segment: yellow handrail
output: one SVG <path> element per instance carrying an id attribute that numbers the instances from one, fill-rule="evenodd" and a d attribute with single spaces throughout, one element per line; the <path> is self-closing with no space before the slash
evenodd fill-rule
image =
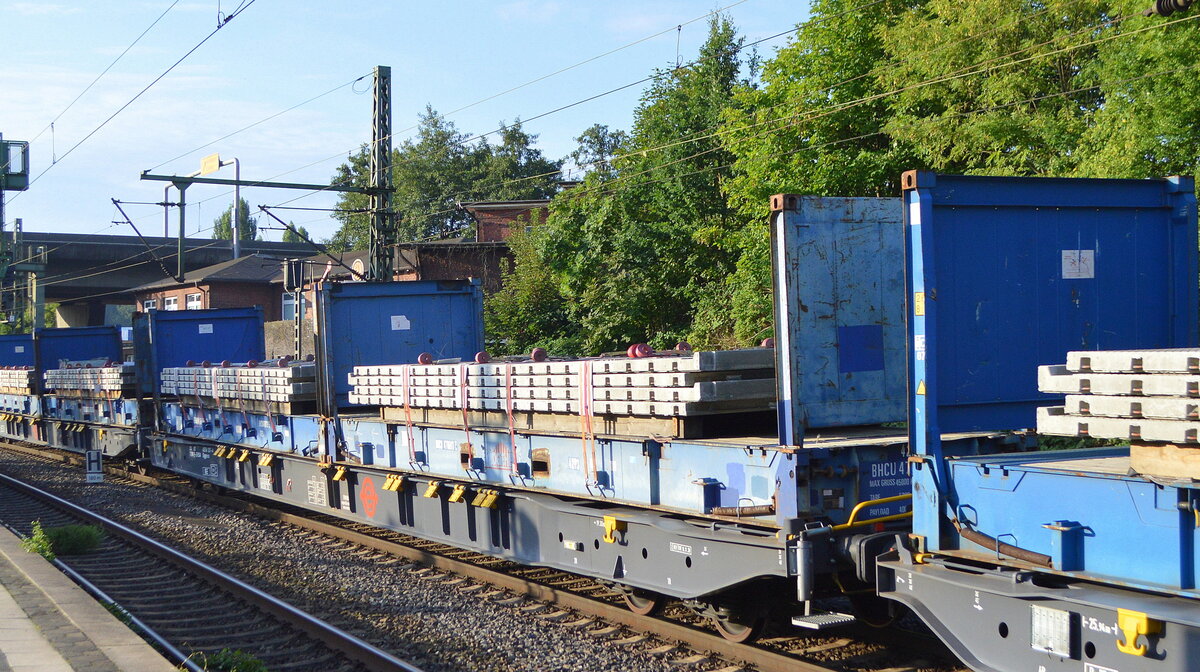
<path id="1" fill-rule="evenodd" d="M 832 526 L 833 530 L 837 531 L 859 526 L 904 519 L 912 516 L 911 512 L 897 514 L 862 520 L 857 520 L 858 513 L 867 507 L 912 499 L 912 494 L 905 494 L 860 502 L 853 508 L 846 523 Z"/>

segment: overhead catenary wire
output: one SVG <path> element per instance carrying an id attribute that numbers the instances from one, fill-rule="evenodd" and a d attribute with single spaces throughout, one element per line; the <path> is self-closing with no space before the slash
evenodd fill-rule
<path id="1" fill-rule="evenodd" d="M 145 29 L 106 67 L 61 111 L 40 131 L 29 142 L 35 142 L 48 130 L 53 129 L 55 123 L 68 111 L 89 91 L 135 46 L 181 1 L 175 0 Z"/>
<path id="2" fill-rule="evenodd" d="M 151 88 L 169 74 L 185 60 L 207 42 L 234 19 L 256 2 L 256 0 L 246 0 L 236 11 L 231 13 L 211 32 L 202 39 L 143 88 L 91 131 L 73 145 L 59 158 L 58 162 L 53 163 L 28 182 L 32 186 L 63 160 L 91 138 L 142 96 Z M 25 192 L 14 192 L 14 196 L 7 200 L 11 203 L 18 195 Z"/>
<path id="3" fill-rule="evenodd" d="M 771 124 L 787 123 L 793 126 L 873 101 L 914 89 L 993 70 L 1002 67 L 1009 67 L 1107 41 L 1166 27 L 1171 24 L 1200 19 L 1199 15 L 1151 25 L 1127 32 L 1095 39 L 1087 42 L 1004 63 L 992 68 L 980 67 L 981 63 L 973 64 L 954 73 L 929 79 L 887 92 L 857 99 L 836 108 L 811 114 L 804 113 L 731 128 L 707 134 L 702 138 L 710 138 Z M 612 179 L 590 187 L 580 185 L 568 192 L 572 198 L 593 192 L 611 193 L 615 186 L 669 166 L 722 150 L 724 147 L 717 146 L 633 173 L 623 173 Z M 1140 78 L 1104 83 L 1070 92 L 1051 94 L 1000 105 L 997 109 L 1080 92 L 1134 81 Z M 785 156 L 803 151 L 886 134 L 884 130 L 850 138 L 845 138 L 814 146 L 805 147 L 779 154 Z M 735 164 L 720 165 L 680 174 L 674 174 L 643 183 L 651 184 L 730 167 Z M 423 213 L 422 217 L 431 217 L 452 212 L 457 208 L 445 209 Z M 505 186 L 533 178 L 525 177 L 502 182 L 495 186 Z M 1127 17 L 1121 17 L 1100 23 L 1099 26 L 1111 26 Z M 751 137 L 757 137 L 780 130 L 780 128 L 769 128 Z M 607 159 L 613 161 L 638 154 L 635 152 Z M 1089 26 L 1071 34 L 1075 34 L 1095 30 L 1096 26 Z M 1029 47 L 1011 52 L 1007 56 L 1027 52 Z M 1003 56 L 981 62 L 989 66 Z M 675 146 L 682 143 L 670 142 L 656 148 Z M 1045 46 L 1061 37 L 1034 46 Z M 953 114 L 944 116 L 948 118 L 961 115 Z"/>

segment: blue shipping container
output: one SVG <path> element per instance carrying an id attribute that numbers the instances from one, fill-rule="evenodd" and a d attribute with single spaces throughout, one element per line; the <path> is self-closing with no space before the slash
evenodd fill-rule
<path id="1" fill-rule="evenodd" d="M 138 360 L 138 379 L 143 393 L 150 394 L 158 391 L 162 368 L 185 366 L 188 361 L 232 362 L 261 361 L 265 356 L 263 313 L 260 307 L 173 311 L 153 310 L 135 315 L 134 340 L 138 352 L 151 354 Z"/>
<path id="2" fill-rule="evenodd" d="M 35 366 L 35 360 L 32 334 L 13 334 L 0 336 L 0 366 Z"/>
<path id="3" fill-rule="evenodd" d="M 119 328 L 114 326 L 100 326 L 98 327 L 52 328 L 35 330 L 33 336 L 37 364 L 39 372 L 59 368 L 62 361 L 76 361 L 102 358 L 115 362 L 122 362 L 122 348 Z"/>
<path id="4" fill-rule="evenodd" d="M 1036 408 L 1061 403 L 1061 398 L 1038 392 L 1037 366 L 1064 362 L 1069 350 L 1193 347 L 1197 344 L 1197 211 L 1192 178 L 1121 180 L 946 176 L 914 171 L 903 176 L 908 245 L 910 442 L 916 453 L 931 456 L 914 469 L 914 533 L 926 536 L 931 550 L 938 548 L 944 503 L 958 500 L 948 476 L 940 435 L 947 432 L 1030 428 L 1036 425 Z"/>
<path id="5" fill-rule="evenodd" d="M 428 352 L 436 359 L 460 358 L 469 362 L 483 348 L 482 289 L 478 280 L 465 281 L 419 281 L 352 283 L 324 283 L 317 295 L 318 357 L 322 362 L 322 373 L 335 395 L 334 402 L 338 407 L 347 405 L 350 388 L 348 377 L 354 366 L 415 363 L 419 353 Z"/>
<path id="6" fill-rule="evenodd" d="M 1037 392 L 1037 366 L 1064 362 L 1068 350 L 1188 347 L 1197 343 L 1197 222 L 1192 178 L 1121 180 L 946 176 L 923 173 L 905 173 L 905 216 L 909 234 L 912 304 L 913 385 L 925 388 L 916 400 L 937 413 L 936 426 L 941 432 L 1027 428 L 1036 425 L 1035 408 L 1053 404 L 1057 398 Z"/>

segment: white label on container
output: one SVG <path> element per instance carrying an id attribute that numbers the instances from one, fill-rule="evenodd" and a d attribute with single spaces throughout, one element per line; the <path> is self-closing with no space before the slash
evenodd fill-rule
<path id="1" fill-rule="evenodd" d="M 213 324 L 200 324 L 198 326 L 199 334 L 213 334 Z"/>
<path id="2" fill-rule="evenodd" d="M 17 345 L 19 346 L 14 346 L 14 352 L 17 353 L 24 353 L 25 351 L 25 346 L 23 346 Z"/>
<path id="3" fill-rule="evenodd" d="M 1095 264 L 1094 257 L 1094 250 L 1062 250 L 1062 279 L 1094 279 Z"/>
<path id="4" fill-rule="evenodd" d="M 390 319 L 391 321 L 391 330 L 409 330 L 411 327 L 411 322 L 405 315 L 392 315 Z"/>
<path id="5" fill-rule="evenodd" d="M 914 335 L 914 353 L 917 361 L 924 361 L 926 354 L 926 344 L 925 335 L 916 334 L 918 335 Z"/>

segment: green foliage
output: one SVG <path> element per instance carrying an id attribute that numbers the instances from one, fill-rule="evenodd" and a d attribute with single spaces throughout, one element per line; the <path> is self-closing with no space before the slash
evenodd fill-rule
<path id="1" fill-rule="evenodd" d="M 41 525 L 40 521 L 33 521 L 31 534 L 22 539 L 21 546 L 25 551 L 38 554 L 52 562 L 55 558 L 51 540 Z"/>
<path id="2" fill-rule="evenodd" d="M 513 258 L 502 267 L 502 290 L 485 297 L 485 324 L 487 333 L 496 344 L 491 348 L 498 354 L 527 353 L 535 347 L 541 347 L 556 355 L 579 355 L 582 347 L 572 328 L 569 305 L 560 291 L 556 277 L 541 260 L 538 251 L 539 242 L 547 231 L 539 216 L 534 218 L 526 231 L 517 226 L 507 242 Z M 521 268 L 523 272 L 517 273 L 515 268 Z"/>
<path id="3" fill-rule="evenodd" d="M 12 321 L 0 322 L 0 335 L 22 334 L 31 333 L 33 326 L 31 310 L 26 304 L 23 309 L 12 315 Z M 46 327 L 54 327 L 56 323 L 56 318 L 58 303 L 46 303 L 44 308 L 43 323 Z"/>
<path id="4" fill-rule="evenodd" d="M 249 206 L 245 199 L 239 199 L 238 216 L 239 241 L 252 241 L 256 239 L 257 233 L 257 219 L 249 215 Z M 213 222 L 213 239 L 232 240 L 231 218 L 233 207 L 231 205 L 222 212 Z"/>
<path id="5" fill-rule="evenodd" d="M 607 125 L 595 124 L 575 138 L 578 147 L 570 153 L 567 158 L 578 168 L 585 172 L 600 171 L 606 174 L 610 174 L 612 170 L 611 159 L 621 153 L 628 140 L 628 134 L 618 128 L 610 130 Z"/>
<path id="6" fill-rule="evenodd" d="M 393 151 L 393 210 L 396 214 L 400 242 L 470 233 L 471 219 L 457 203 L 476 200 L 514 200 L 544 198 L 554 194 L 559 162 L 548 161 L 534 145 L 537 137 L 524 132 L 519 121 L 502 127 L 499 144 L 492 145 L 485 140 L 474 141 L 430 107 L 421 118 L 416 138 L 405 141 Z M 340 197 L 336 217 L 342 224 L 329 243 L 334 250 L 366 249 L 369 243 L 370 215 L 364 212 L 369 204 L 366 195 L 346 193 Z M 337 169 L 334 184 L 364 186 L 369 185 L 369 155 L 365 146 Z"/>
<path id="7" fill-rule="evenodd" d="M 735 269 L 738 251 L 733 243 L 741 226 L 728 207 L 721 186 L 728 177 L 731 158 L 710 130 L 717 125 L 746 64 L 738 53 L 743 42 L 727 19 L 711 20 L 708 37 L 694 65 L 658 72 L 635 113 L 633 128 L 627 138 L 594 126 L 580 136 L 581 147 L 571 158 L 598 161 L 600 169 L 589 172 L 582 185 L 559 195 L 552 204 L 546 232 L 538 242 L 539 255 L 528 264 L 517 263 L 515 275 L 540 272 L 547 265 L 557 278 L 584 351 L 591 353 L 623 349 L 631 342 L 645 341 L 656 347 L 668 347 L 689 334 L 696 305 L 712 304 L 723 291 L 724 278 Z M 603 158 L 617 147 L 624 149 L 618 157 Z"/>
<path id="8" fill-rule="evenodd" d="M 90 553 L 98 547 L 104 536 L 103 530 L 93 525 L 67 525 L 63 526 L 47 528 L 44 533 L 49 538 L 53 552 L 57 555 L 80 555 Z"/>
<path id="9" fill-rule="evenodd" d="M 227 648 L 215 653 L 199 653 L 195 655 L 194 661 L 208 672 L 269 672 L 265 663 L 250 654 L 240 650 L 232 650 Z"/>
<path id="10" fill-rule="evenodd" d="M 295 243 L 304 242 L 312 239 L 306 228 L 302 226 L 297 227 L 291 222 L 288 223 L 293 228 L 285 229 L 281 241 Z"/>

